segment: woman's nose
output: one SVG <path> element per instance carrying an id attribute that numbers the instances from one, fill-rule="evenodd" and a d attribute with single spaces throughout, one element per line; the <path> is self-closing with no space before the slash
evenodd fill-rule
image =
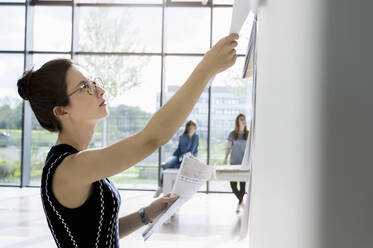
<path id="1" fill-rule="evenodd" d="M 97 87 L 97 93 L 99 97 L 102 97 L 105 93 L 105 89 L 98 86 Z"/>

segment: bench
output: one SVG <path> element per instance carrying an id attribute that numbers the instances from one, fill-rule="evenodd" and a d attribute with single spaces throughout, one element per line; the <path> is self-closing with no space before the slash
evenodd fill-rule
<path id="1" fill-rule="evenodd" d="M 221 166 L 216 166 L 216 171 L 212 176 L 209 181 L 213 180 L 226 181 L 248 181 L 249 179 L 249 170 L 242 170 L 241 171 L 240 166 L 230 165 L 225 165 Z M 174 184 L 176 180 L 179 169 L 167 169 L 163 171 L 163 194 L 166 194 L 171 192 Z"/>

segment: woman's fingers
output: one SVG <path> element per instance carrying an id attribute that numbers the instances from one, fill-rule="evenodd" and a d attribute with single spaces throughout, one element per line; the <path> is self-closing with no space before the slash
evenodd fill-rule
<path id="1" fill-rule="evenodd" d="M 163 202 L 166 203 L 170 204 L 176 201 L 179 197 L 178 195 L 171 197 L 170 198 L 170 194 L 168 194 L 162 198 Z"/>
<path id="2" fill-rule="evenodd" d="M 233 33 L 233 34 L 227 36 L 219 41 L 220 44 L 222 48 L 227 48 L 231 49 L 237 46 L 238 44 L 239 43 L 235 40 L 238 39 L 238 34 Z"/>
<path id="3" fill-rule="evenodd" d="M 212 48 L 205 54 L 204 58 L 200 64 L 202 66 L 213 75 L 225 70 L 230 67 L 235 63 L 237 57 L 235 48 L 238 44 L 236 39 L 240 38 L 237 33 L 233 33 L 223 38 Z"/>
<path id="4" fill-rule="evenodd" d="M 237 47 L 238 43 L 236 40 L 232 41 L 231 44 L 232 48 L 233 48 Z"/>
<path id="5" fill-rule="evenodd" d="M 229 56 L 234 57 L 232 56 L 236 55 L 236 50 L 235 49 L 231 49 L 229 53 Z"/>
<path id="6" fill-rule="evenodd" d="M 229 35 L 222 39 L 224 40 L 221 40 L 225 43 L 229 43 L 234 40 L 236 40 L 240 37 L 239 36 L 237 33 L 233 33 Z"/>

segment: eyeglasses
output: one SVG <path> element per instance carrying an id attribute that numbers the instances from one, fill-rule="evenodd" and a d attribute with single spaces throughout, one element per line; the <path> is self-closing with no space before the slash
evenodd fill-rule
<path id="1" fill-rule="evenodd" d="M 104 88 L 102 80 L 99 78 L 93 78 L 95 79 L 84 80 L 79 83 L 79 87 L 75 90 L 67 95 L 67 96 L 71 96 L 72 95 L 78 91 L 85 88 L 89 95 L 93 95 L 95 94 L 98 98 L 98 95 L 97 86 L 101 88 Z"/>

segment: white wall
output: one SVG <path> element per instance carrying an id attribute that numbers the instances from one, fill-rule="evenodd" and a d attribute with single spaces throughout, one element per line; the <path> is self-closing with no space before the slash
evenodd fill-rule
<path id="1" fill-rule="evenodd" d="M 373 50 L 373 1 L 323 0 L 266 0 L 260 9 L 258 19 L 258 76 L 256 141 L 254 153 L 252 208 L 250 231 L 250 248 L 373 248 L 373 148 Z"/>

